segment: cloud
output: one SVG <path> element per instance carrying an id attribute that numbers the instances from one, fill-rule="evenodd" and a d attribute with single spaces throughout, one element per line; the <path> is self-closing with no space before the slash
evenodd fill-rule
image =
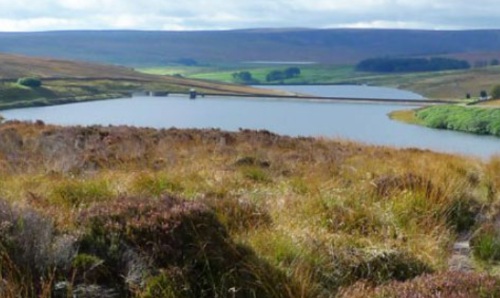
<path id="1" fill-rule="evenodd" d="M 493 0 L 470 1 L 458 0 L 349 0 L 256 0 L 252 1 L 204 0 L 192 0 L 188 1 L 170 0 L 44 0 L 37 1 L 29 0 L 0 0 L 0 31 L 35 31 L 69 29 L 133 29 L 166 30 L 228 29 L 270 27 L 302 27 L 325 28 L 333 27 L 405 28 L 439 29 L 490 28 L 498 27 L 496 19 L 500 12 L 500 6 Z"/>

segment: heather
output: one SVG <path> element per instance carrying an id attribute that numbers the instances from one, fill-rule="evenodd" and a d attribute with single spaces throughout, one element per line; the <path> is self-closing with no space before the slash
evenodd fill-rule
<path id="1" fill-rule="evenodd" d="M 8 122 L 0 125 L 0 292 L 3 297 L 205 297 L 384 297 L 398 294 L 402 297 L 493 297 L 498 294 L 497 264 L 498 258 L 498 192 L 500 185 L 500 158 L 485 160 L 414 149 L 398 149 L 365 145 L 341 140 L 280 136 L 267 131 L 242 131 L 156 129 L 119 126 L 61 127 L 35 123 Z M 461 255 L 470 266 L 452 266 L 450 261 L 458 254 L 453 247 L 458 241 L 467 242 L 471 249 Z"/>

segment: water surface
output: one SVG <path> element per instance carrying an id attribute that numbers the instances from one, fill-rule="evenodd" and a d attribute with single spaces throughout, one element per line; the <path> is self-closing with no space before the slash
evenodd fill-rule
<path id="1" fill-rule="evenodd" d="M 56 106 L 31 108 L 3 111 L 2 115 L 8 119 L 29 120 L 33 121 L 39 119 L 47 123 L 67 125 L 128 125 L 161 128 L 219 128 L 225 130 L 236 131 L 241 128 L 264 129 L 281 134 L 293 136 L 319 136 L 348 139 L 370 144 L 418 148 L 488 157 L 500 153 L 500 138 L 488 136 L 480 136 L 451 131 L 437 130 L 395 122 L 386 117 L 390 111 L 409 107 L 400 105 L 386 104 L 338 103 L 328 102 L 313 102 L 290 100 L 252 99 L 209 97 L 192 100 L 180 95 L 165 97 L 139 97 L 71 104 Z"/>
<path id="2" fill-rule="evenodd" d="M 392 88 L 361 85 L 272 85 L 270 86 L 256 86 L 256 87 L 268 89 L 274 89 L 288 91 L 292 93 L 299 93 L 318 96 L 327 97 L 350 98 L 367 98 L 380 99 L 421 100 L 426 98 L 414 92 Z"/>

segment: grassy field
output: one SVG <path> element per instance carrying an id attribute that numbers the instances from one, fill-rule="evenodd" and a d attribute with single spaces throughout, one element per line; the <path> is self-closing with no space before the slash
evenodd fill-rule
<path id="1" fill-rule="evenodd" d="M 0 125 L 0 272 L 2 297 L 53 297 L 57 295 L 107 297 L 433 297 L 495 297 L 499 296 L 500 280 L 496 277 L 500 236 L 492 226 L 497 225 L 500 184 L 500 157 L 486 161 L 413 149 L 401 150 L 363 145 L 339 140 L 283 137 L 264 131 L 243 131 L 232 133 L 215 130 L 159 130 L 128 127 L 59 127 L 46 125 L 10 122 Z M 453 244 L 465 238 L 473 248 L 457 264 Z"/>
<path id="2" fill-rule="evenodd" d="M 500 75 L 500 67 L 479 68 L 468 70 L 417 73 L 397 74 L 383 74 L 356 72 L 353 66 L 340 66 L 309 65 L 300 67 L 302 72 L 299 77 L 283 81 L 284 84 L 362 84 L 391 87 L 413 91 L 429 98 L 450 99 L 464 99 L 468 93 L 473 98 L 478 98 L 481 90 L 489 92 L 494 85 L 498 84 Z M 190 78 L 204 79 L 214 81 L 233 82 L 231 74 L 238 71 L 248 71 L 262 83 L 267 84 L 264 77 L 272 70 L 282 70 L 290 66 L 250 66 L 239 64 L 232 65 L 197 67 L 192 68 L 188 67 L 162 68 L 148 68 L 139 70 L 151 73 L 178 73 Z"/>
<path id="3" fill-rule="evenodd" d="M 152 74 L 179 74 L 189 78 L 201 79 L 205 80 L 225 82 L 235 82 L 231 74 L 242 71 L 249 71 L 254 79 L 258 80 L 262 84 L 275 84 L 278 82 L 266 82 L 266 75 L 273 70 L 283 70 L 289 67 L 299 67 L 301 70 L 301 74 L 299 77 L 282 80 L 286 84 L 314 84 L 341 83 L 350 78 L 358 76 L 355 72 L 353 66 L 305 65 L 275 65 L 243 64 L 222 64 L 200 67 L 182 67 L 178 66 L 164 67 L 140 68 L 136 70 Z"/>

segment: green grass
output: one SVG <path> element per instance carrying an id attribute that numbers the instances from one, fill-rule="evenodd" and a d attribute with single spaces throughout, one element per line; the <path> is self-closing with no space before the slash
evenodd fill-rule
<path id="1" fill-rule="evenodd" d="M 271 82 L 266 82 L 266 75 L 273 70 L 283 70 L 292 65 L 261 65 L 239 64 L 217 64 L 217 65 L 198 67 L 180 67 L 178 66 L 164 67 L 140 68 L 136 70 L 151 74 L 169 74 L 167 75 L 179 74 L 189 78 L 200 79 L 232 83 L 235 82 L 232 76 L 233 73 L 243 71 L 249 71 L 254 79 L 256 79 L 262 84 L 272 84 L 281 83 L 277 81 Z M 283 83 L 288 84 L 315 84 L 338 83 L 343 83 L 347 79 L 361 75 L 355 73 L 353 66 L 348 65 L 344 66 L 316 65 L 293 65 L 301 69 L 301 75 L 298 77 L 284 80 Z"/>
<path id="2" fill-rule="evenodd" d="M 124 80 L 120 81 L 101 79 L 75 80 L 69 79 L 63 79 L 59 80 L 42 80 L 43 86 L 36 88 L 32 88 L 9 82 L 0 83 L 0 110 L 5 109 L 51 105 L 94 100 L 99 100 L 124 97 L 130 96 L 131 93 L 136 90 L 149 90 L 153 91 L 157 90 L 173 92 L 187 92 L 189 87 L 166 82 L 156 81 L 148 81 L 140 82 L 132 80 Z"/>
<path id="3" fill-rule="evenodd" d="M 378 86 L 385 86 L 413 91 L 429 98 L 452 99 L 464 99 L 468 93 L 473 99 L 478 98 L 481 90 L 489 91 L 497 82 L 500 72 L 500 67 L 491 67 L 466 70 L 416 73 L 388 74 L 356 72 L 353 65 L 298 65 L 302 72 L 300 77 L 284 80 L 283 84 L 364 84 Z M 186 77 L 214 81 L 233 82 L 232 73 L 240 71 L 250 71 L 253 77 L 263 84 L 276 84 L 282 82 L 266 82 L 265 77 L 271 70 L 283 70 L 291 65 L 278 65 L 216 64 L 200 67 L 159 67 L 139 69 L 141 71 L 154 74 L 180 74 Z"/>
<path id="4" fill-rule="evenodd" d="M 102 80 L 98 80 L 81 82 L 69 80 L 62 80 L 60 81 L 45 81 L 41 87 L 33 88 L 22 86 L 16 83 L 0 83 L 0 109 L 4 109 L 20 107 L 40 106 L 90 100 L 111 98 L 122 97 L 127 95 L 130 91 L 140 85 L 127 82 L 117 82 Z"/>
<path id="5" fill-rule="evenodd" d="M 478 134 L 484 134 L 500 136 L 500 109 L 490 108 L 474 108 L 459 106 L 433 106 L 416 111 L 416 117 L 422 121 L 423 125 L 433 128 L 454 130 Z"/>
<path id="6" fill-rule="evenodd" d="M 214 68 L 199 66 L 201 67 L 193 66 L 189 67 L 185 66 L 171 66 L 167 67 L 145 67 L 137 68 L 138 71 L 145 73 L 157 75 L 178 75 L 189 76 L 193 74 L 201 73 L 206 72 L 212 72 Z"/>

